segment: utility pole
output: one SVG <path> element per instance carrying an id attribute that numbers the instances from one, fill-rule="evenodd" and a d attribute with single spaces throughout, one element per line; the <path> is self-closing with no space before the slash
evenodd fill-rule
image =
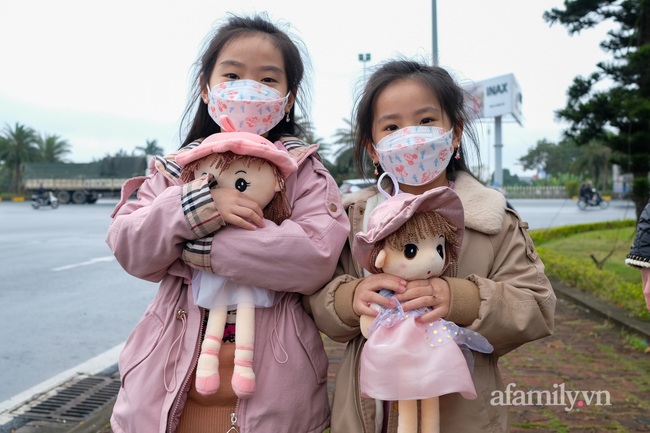
<path id="1" fill-rule="evenodd" d="M 439 66 L 438 48 L 437 25 L 437 0 L 432 0 L 432 61 L 434 66 Z"/>

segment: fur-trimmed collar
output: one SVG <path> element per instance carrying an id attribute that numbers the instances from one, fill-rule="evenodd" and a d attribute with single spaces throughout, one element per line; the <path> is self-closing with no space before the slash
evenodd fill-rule
<path id="1" fill-rule="evenodd" d="M 465 213 L 465 225 L 469 228 L 487 234 L 496 234 L 501 230 L 505 216 L 506 200 L 502 193 L 494 189 L 486 187 L 467 173 L 459 172 L 456 179 L 454 190 L 458 195 L 463 205 Z"/>
<path id="2" fill-rule="evenodd" d="M 464 208 L 465 227 L 490 235 L 498 233 L 502 227 L 505 216 L 506 203 L 506 199 L 499 191 L 486 187 L 466 172 L 459 172 L 454 186 L 454 190 L 460 198 Z M 371 187 L 347 195 L 343 197 L 343 204 L 346 208 L 356 202 L 361 201 L 365 202 L 371 197 L 378 194 L 375 187 Z"/>

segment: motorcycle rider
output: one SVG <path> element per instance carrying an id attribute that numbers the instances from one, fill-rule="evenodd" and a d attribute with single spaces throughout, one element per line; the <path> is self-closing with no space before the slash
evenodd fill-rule
<path id="1" fill-rule="evenodd" d="M 580 197 L 584 198 L 584 199 L 587 203 L 591 204 L 594 199 L 596 192 L 592 185 L 590 181 L 586 181 L 581 185 L 580 192 Z"/>
<path id="2" fill-rule="evenodd" d="M 42 183 L 41 183 L 37 191 L 37 198 L 42 201 L 45 202 L 47 202 L 48 197 Z"/>

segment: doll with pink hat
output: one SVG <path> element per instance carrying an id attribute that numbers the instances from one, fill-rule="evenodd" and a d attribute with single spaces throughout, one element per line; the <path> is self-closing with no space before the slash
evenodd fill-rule
<path id="1" fill-rule="evenodd" d="M 442 319 L 433 322 L 423 323 L 413 320 L 427 312 L 426 308 L 404 311 L 398 301 L 393 298 L 396 305 L 393 309 L 372 305 L 378 312 L 377 317 L 361 316 L 361 331 L 367 339 L 362 351 L 360 363 L 360 388 L 362 396 L 388 401 L 399 400 L 399 420 L 398 433 L 415 432 L 420 418 L 421 433 L 439 432 L 439 417 L 438 396 L 457 392 L 467 399 L 475 399 L 477 395 L 472 378 L 473 359 L 470 349 L 486 353 L 492 352 L 493 348 L 487 340 L 479 334 Z M 366 232 L 358 233 L 354 238 L 352 248 L 354 256 L 369 273 L 388 273 L 410 281 L 444 275 L 454 276 L 464 231 L 464 214 L 460 199 L 450 187 L 438 187 L 420 194 L 398 193 L 378 205 L 369 216 Z M 392 298 L 392 292 L 384 289 L 379 294 Z M 419 417 L 417 400 L 421 401 Z"/>
<path id="2" fill-rule="evenodd" d="M 298 165 L 294 157 L 262 136 L 247 132 L 236 132 L 228 116 L 222 116 L 221 121 L 224 132 L 212 134 L 191 150 L 179 152 L 174 159 L 182 168 L 180 179 L 187 182 L 206 176 L 212 188 L 235 188 L 256 202 L 263 209 L 265 218 L 278 225 L 291 216 L 291 210 L 286 200 L 284 183 L 287 177 L 298 169 Z M 276 301 L 274 292 L 262 288 L 238 284 L 226 277 L 212 273 L 207 270 L 193 270 L 192 287 L 195 302 L 200 306 L 210 310 L 198 361 L 195 386 L 198 392 L 204 395 L 214 394 L 220 386 L 219 363 L 219 352 L 222 343 L 228 312 L 236 309 L 235 364 L 232 380 L 233 391 L 240 398 L 251 397 L 255 388 L 255 374 L 252 368 L 254 351 L 255 307 L 271 307 Z"/>

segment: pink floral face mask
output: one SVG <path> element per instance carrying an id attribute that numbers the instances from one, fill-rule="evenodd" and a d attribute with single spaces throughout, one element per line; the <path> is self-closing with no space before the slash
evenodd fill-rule
<path id="1" fill-rule="evenodd" d="M 212 89 L 208 89 L 208 111 L 213 120 L 222 128 L 220 117 L 225 114 L 229 116 L 235 127 L 236 131 L 254 133 L 260 135 L 266 133 L 281 121 L 285 114 L 284 110 L 287 104 L 289 94 L 283 97 L 281 93 L 275 89 L 253 80 L 235 80 L 217 84 Z"/>
<path id="2" fill-rule="evenodd" d="M 443 173 L 450 161 L 453 152 L 452 131 L 446 131 L 440 127 L 420 126 L 411 126 L 396 131 L 380 140 L 374 147 L 379 157 L 379 161 L 385 172 L 392 173 L 400 184 L 416 186 L 430 183 Z"/>

